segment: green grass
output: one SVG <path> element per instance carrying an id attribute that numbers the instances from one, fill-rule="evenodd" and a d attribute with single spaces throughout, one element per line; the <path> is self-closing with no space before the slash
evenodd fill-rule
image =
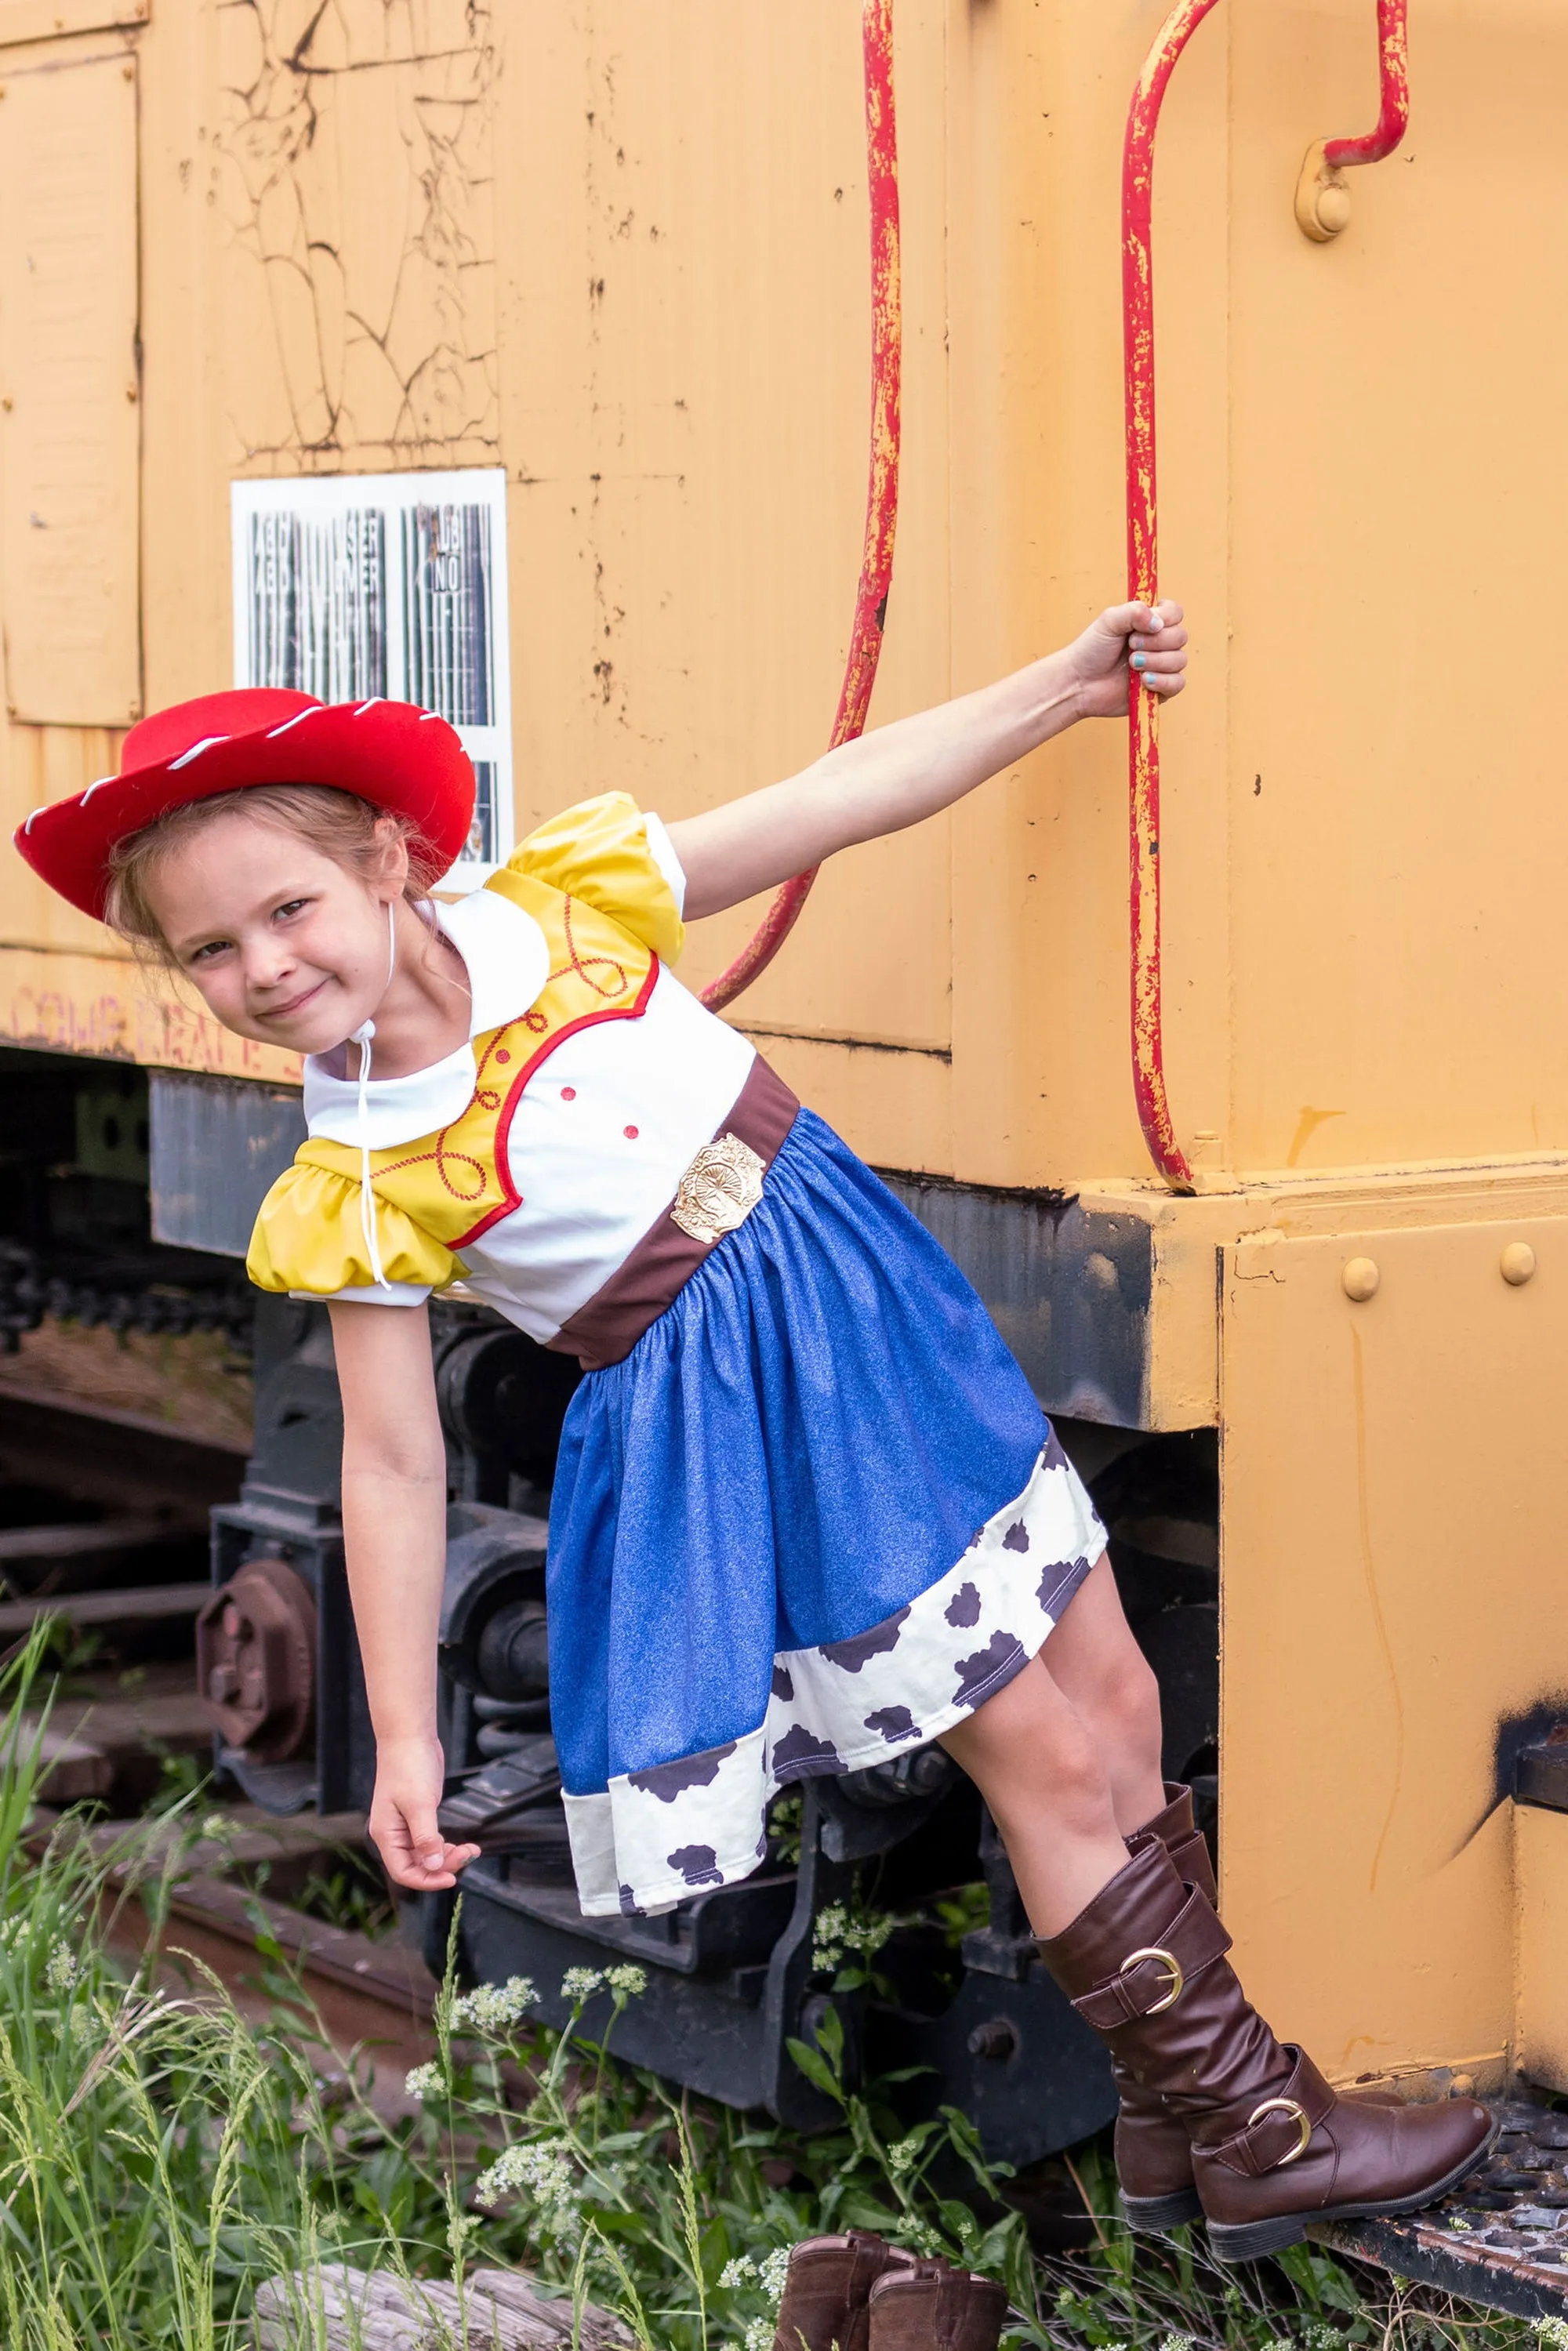
<path id="1" fill-rule="evenodd" d="M 110 1955 L 106 1941 L 115 1902 L 141 1899 L 160 1927 L 181 1856 L 167 1830 L 135 1896 L 114 1891 L 114 1863 L 65 1826 L 38 1862 L 23 1843 L 37 1763 L 20 1719 L 36 1693 L 39 1642 L 0 1670 L 0 2340 L 8 2351 L 242 2351 L 253 2291 L 264 2278 L 329 2259 L 444 2277 L 480 2264 L 525 2266 L 561 2294 L 619 2309 L 648 2351 L 767 2351 L 784 2252 L 802 2235 L 862 2225 L 1004 2278 L 1019 2314 L 1013 2346 L 1156 2351 L 1459 2345 L 1500 2351 L 1532 2341 L 1534 2329 L 1427 2304 L 1313 2252 L 1249 2272 L 1216 2271 L 1200 2239 L 1136 2246 L 1118 2222 L 1105 2159 L 1090 2150 L 1077 2169 L 1099 2241 L 1082 2260 L 1038 2259 L 965 2118 L 951 2110 L 911 2131 L 895 2118 L 893 2083 L 852 2095 L 841 2084 L 834 2031 L 798 2056 L 838 2105 L 838 2127 L 812 2140 L 680 2094 L 613 2057 L 615 2021 L 641 1990 L 636 1969 L 573 1971 L 573 2027 L 561 2035 L 537 2026 L 527 1984 L 441 1993 L 434 2058 L 416 2076 L 423 2104 L 412 2120 L 389 2124 L 371 2109 L 368 2058 L 343 2069 L 278 1952 L 259 1937 L 273 2006 L 264 2029 L 242 2020 L 217 1981 L 188 1961 L 189 1992 L 176 1998 Z"/>

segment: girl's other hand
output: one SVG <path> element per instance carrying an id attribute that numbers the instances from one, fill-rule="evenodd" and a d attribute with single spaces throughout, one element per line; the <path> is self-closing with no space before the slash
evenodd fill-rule
<path id="1" fill-rule="evenodd" d="M 444 1788 L 444 1764 L 441 1745 L 434 1739 L 379 1741 L 375 1786 L 368 1823 L 369 1833 L 393 1883 L 415 1892 L 443 1891 L 455 1884 L 455 1874 L 479 1855 L 477 1844 L 451 1844 L 437 1825 L 437 1809 Z"/>
<path id="2" fill-rule="evenodd" d="M 1180 693 L 1186 684 L 1187 633 L 1183 625 L 1183 607 L 1165 600 L 1155 608 L 1134 602 L 1108 609 L 1097 618 L 1067 652 L 1078 684 L 1079 715 L 1084 716 L 1124 716 L 1129 707 L 1129 672 L 1141 678 L 1145 689 L 1166 700 Z"/>

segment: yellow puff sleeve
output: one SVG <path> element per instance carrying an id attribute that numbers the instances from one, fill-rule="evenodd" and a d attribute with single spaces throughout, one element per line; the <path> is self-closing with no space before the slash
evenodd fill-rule
<path id="1" fill-rule="evenodd" d="M 651 847 L 646 819 L 628 793 L 613 792 L 582 802 L 561 812 L 531 833 L 510 860 L 510 868 L 591 904 L 610 916 L 668 964 L 676 960 L 684 945 L 685 927 L 674 893 Z"/>
<path id="2" fill-rule="evenodd" d="M 307 1293 L 325 1298 L 357 1290 L 375 1290 L 376 1285 L 364 1239 L 359 1184 L 301 1157 L 272 1186 L 258 1214 L 246 1263 L 251 1281 L 267 1291 Z M 460 1279 L 464 1270 L 453 1253 L 393 1205 L 376 1195 L 376 1233 L 385 1283 L 393 1288 L 417 1287 L 422 1294 Z"/>

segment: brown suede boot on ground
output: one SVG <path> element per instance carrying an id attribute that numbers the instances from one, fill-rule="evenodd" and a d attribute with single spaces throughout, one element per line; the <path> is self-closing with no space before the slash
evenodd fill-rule
<path id="1" fill-rule="evenodd" d="M 888 2273 L 873 2286 L 870 2298 L 869 2351 L 997 2351 L 1009 2304 L 1005 2289 L 995 2283 L 941 2263 L 920 2262 L 905 2271 Z"/>
<path id="2" fill-rule="evenodd" d="M 1105 2038 L 1114 2058 L 1189 2131 L 1196 2184 L 1218 2259 L 1249 2260 L 1301 2241 L 1312 2219 L 1381 2216 L 1421 2208 L 1459 2183 L 1488 2151 L 1497 2129 L 1485 2107 L 1467 2099 L 1419 2106 L 1374 2105 L 1338 2098 L 1301 2050 L 1281 2043 L 1249 2005 L 1226 1958 L 1230 1940 L 1203 1893 L 1184 1884 L 1163 1843 L 1141 1839 L 1131 1861 L 1063 1933 L 1039 1944 L 1042 1959 L 1080 2015 Z"/>
<path id="3" fill-rule="evenodd" d="M 1202 2218 L 1202 2205 L 1195 2184 L 1189 2128 L 1158 2093 L 1143 2088 L 1124 2061 L 1113 2052 L 1113 2073 L 1120 2102 L 1114 2135 L 1115 2164 L 1127 2222 L 1134 2231 L 1165 2231 Z M 1180 1878 L 1217 1908 L 1218 1890 L 1208 1845 L 1195 1823 L 1192 1790 L 1182 1783 L 1165 1783 L 1166 1808 L 1127 1844 L 1134 1852 L 1144 1838 L 1157 1838 L 1165 1846 Z M 1402 2103 L 1396 2092 L 1360 2091 L 1348 2094 L 1358 2104 L 1398 2105 Z"/>
<path id="4" fill-rule="evenodd" d="M 888 2272 L 912 2267 L 916 2258 L 868 2231 L 803 2241 L 791 2250 L 774 2343 L 774 2351 L 868 2351 L 868 2299 L 873 2284 Z"/>

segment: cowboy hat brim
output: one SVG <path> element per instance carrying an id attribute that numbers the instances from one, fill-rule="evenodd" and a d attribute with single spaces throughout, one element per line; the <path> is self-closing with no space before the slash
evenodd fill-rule
<path id="1" fill-rule="evenodd" d="M 129 767 L 78 793 L 34 811 L 14 836 L 22 857 L 54 890 L 84 912 L 102 920 L 110 852 L 117 843 L 177 807 L 256 784 L 319 784 L 342 789 L 411 822 L 446 867 L 457 860 L 469 837 L 476 799 L 475 770 L 455 730 L 441 717 L 407 704 L 380 700 L 327 705 L 303 694 L 254 690 L 233 695 L 236 716 L 252 717 L 264 702 L 271 723 L 198 735 L 172 756 Z M 214 695 L 183 707 L 215 720 L 228 696 Z M 132 753 L 136 729 L 124 747 Z"/>

